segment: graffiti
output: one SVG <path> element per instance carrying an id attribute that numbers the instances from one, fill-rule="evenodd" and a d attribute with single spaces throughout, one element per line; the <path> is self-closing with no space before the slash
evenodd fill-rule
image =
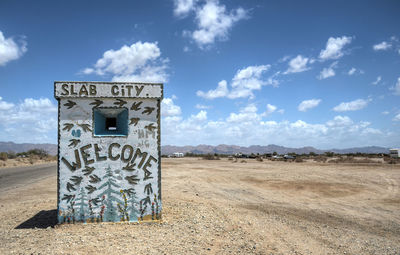
<path id="1" fill-rule="evenodd" d="M 106 222 L 136 222 L 161 220 L 162 203 L 159 198 L 161 190 L 160 181 L 159 125 L 161 92 L 159 85 L 135 85 L 114 83 L 110 86 L 83 82 L 75 83 L 64 82 L 56 85 L 56 96 L 61 106 L 59 113 L 59 186 L 58 219 L 59 223 L 70 223 L 83 222 L 87 223 Z M 118 128 L 118 125 L 126 125 L 128 135 L 120 136 L 108 135 L 106 131 L 105 135 L 95 135 L 95 131 L 98 127 L 107 129 L 111 122 L 111 127 Z M 100 107 L 108 110 L 103 112 L 104 118 L 94 118 L 94 109 Z M 122 115 L 119 109 L 124 106 L 127 111 Z"/>

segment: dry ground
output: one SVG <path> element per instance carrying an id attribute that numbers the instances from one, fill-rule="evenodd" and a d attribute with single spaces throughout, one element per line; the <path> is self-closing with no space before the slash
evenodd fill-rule
<path id="1" fill-rule="evenodd" d="M 6 161 L 0 160 L 0 172 L 1 170 L 1 169 L 8 168 L 16 167 L 27 166 L 43 164 L 49 163 L 56 162 L 56 159 L 49 158 L 43 159 L 34 159 L 27 157 L 28 158 L 23 158 L 7 159 Z"/>
<path id="2" fill-rule="evenodd" d="M 247 163 L 234 163 L 225 159 L 209 161 L 192 158 L 177 159 L 163 159 L 162 165 L 163 183 L 163 224 L 82 224 L 51 227 L 55 219 L 56 199 L 56 176 L 32 185 L 10 191 L 0 195 L 0 254 L 168 254 L 400 254 L 400 165 L 349 165 L 306 163 L 295 163 L 247 160 Z"/>

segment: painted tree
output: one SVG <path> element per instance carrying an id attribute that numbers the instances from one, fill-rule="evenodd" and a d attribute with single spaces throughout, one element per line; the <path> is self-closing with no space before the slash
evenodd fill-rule
<path id="1" fill-rule="evenodd" d="M 83 187 L 80 190 L 80 192 L 76 200 L 75 206 L 79 208 L 78 211 L 77 221 L 85 221 L 85 219 L 88 214 L 88 202 L 86 193 Z"/>
<path id="2" fill-rule="evenodd" d="M 131 189 L 127 189 L 123 191 L 127 194 L 128 194 L 129 200 L 129 204 L 128 208 L 130 221 L 137 221 L 140 214 L 140 211 L 136 208 L 135 204 L 136 205 L 138 201 L 137 198 L 136 193 L 133 188 L 129 188 Z"/>
<path id="3" fill-rule="evenodd" d="M 100 197 L 105 196 L 105 208 L 103 221 L 109 221 L 113 222 L 115 221 L 119 221 L 119 218 L 117 212 L 117 208 L 113 205 L 118 203 L 122 204 L 122 202 L 119 198 L 120 192 L 113 189 L 115 189 L 119 190 L 119 186 L 116 183 L 116 181 L 110 166 L 107 167 L 105 177 L 104 175 L 102 179 L 106 181 L 101 185 L 97 189 L 100 190 L 104 189 L 101 194 L 99 194 Z"/>

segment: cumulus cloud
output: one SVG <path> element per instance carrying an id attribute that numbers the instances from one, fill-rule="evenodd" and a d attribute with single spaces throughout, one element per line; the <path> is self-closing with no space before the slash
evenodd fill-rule
<path id="1" fill-rule="evenodd" d="M 364 108 L 368 105 L 369 101 L 370 100 L 358 99 L 350 102 L 343 102 L 333 108 L 334 111 L 340 112 L 349 111 L 353 111 L 360 110 Z"/>
<path id="2" fill-rule="evenodd" d="M 46 142 L 53 143 L 56 141 L 57 127 L 57 108 L 50 99 L 46 98 L 35 99 L 31 98 L 27 98 L 17 104 L 11 103 L 4 101 L 0 98 L 0 128 L 2 131 L 0 134 L 0 140 L 6 141 L 25 142 L 33 142 L 42 143 Z"/>
<path id="3" fill-rule="evenodd" d="M 336 74 L 334 68 L 338 67 L 337 66 L 337 64 L 338 62 L 337 61 L 333 62 L 328 68 L 323 68 L 323 70 L 321 71 L 319 76 L 316 77 L 321 80 L 324 79 L 335 76 Z"/>
<path id="4" fill-rule="evenodd" d="M 309 100 L 305 100 L 300 103 L 297 110 L 305 112 L 310 109 L 314 108 L 318 106 L 322 100 L 320 99 L 311 99 Z"/>
<path id="5" fill-rule="evenodd" d="M 354 74 L 355 73 L 357 69 L 353 67 L 354 68 L 352 68 L 348 71 L 348 75 L 350 76 Z"/>
<path id="6" fill-rule="evenodd" d="M 387 50 L 391 48 L 392 46 L 392 44 L 385 41 L 382 42 L 378 44 L 374 45 L 373 44 L 373 49 L 376 51 Z"/>
<path id="7" fill-rule="evenodd" d="M 400 96 L 400 77 L 399 77 L 395 86 L 390 88 L 392 91 L 393 89 L 393 94 L 396 95 Z"/>
<path id="8" fill-rule="evenodd" d="M 393 119 L 393 121 L 400 121 L 400 113 L 396 115 Z"/>
<path id="9" fill-rule="evenodd" d="M 307 65 L 309 62 L 309 58 L 305 57 L 301 56 L 303 55 L 298 55 L 298 56 L 290 60 L 288 64 L 289 66 L 285 73 L 283 74 L 295 73 L 302 72 L 306 71 L 310 69 Z"/>
<path id="10" fill-rule="evenodd" d="M 326 44 L 326 48 L 320 51 L 319 58 L 324 61 L 324 60 L 333 59 L 337 59 L 341 58 L 344 54 L 343 50 L 345 46 L 351 43 L 352 39 L 352 37 L 344 36 L 340 37 L 336 37 L 338 38 L 330 37 L 328 40 Z"/>
<path id="11" fill-rule="evenodd" d="M 198 1 L 196 0 L 174 0 L 174 15 L 179 17 L 186 16 L 190 11 L 194 10 L 195 4 Z"/>
<path id="12" fill-rule="evenodd" d="M 27 50 L 27 45 L 26 40 L 22 39 L 18 42 L 15 41 L 12 37 L 6 38 L 4 36 L 2 31 L 0 31 L 0 66 L 5 66 L 9 61 L 16 60 L 23 56 L 24 54 Z"/>
<path id="13" fill-rule="evenodd" d="M 382 78 L 381 76 L 378 76 L 376 80 L 373 82 L 371 83 L 374 85 L 378 85 L 380 82 Z"/>
<path id="14" fill-rule="evenodd" d="M 226 97 L 231 99 L 240 98 L 247 98 L 245 97 L 254 98 L 253 90 L 260 90 L 263 86 L 267 85 L 271 85 L 276 86 L 278 82 L 274 78 L 263 79 L 263 74 L 270 69 L 270 65 L 260 65 L 258 66 L 249 66 L 245 68 L 238 70 L 232 80 L 231 85 L 231 90 L 228 89 L 228 85 L 226 80 L 219 81 L 217 88 L 213 90 L 207 91 L 209 92 L 197 91 L 197 96 L 202 97 L 208 99 L 213 99 L 221 97 Z"/>
<path id="15" fill-rule="evenodd" d="M 248 13 L 246 10 L 240 7 L 230 11 L 227 11 L 225 5 L 220 4 L 218 0 L 212 0 L 206 1 L 204 5 L 197 5 L 195 1 L 185 0 L 187 1 L 175 1 L 175 6 L 174 13 L 177 15 L 185 15 L 194 9 L 197 29 L 192 32 L 185 30 L 183 35 L 192 38 L 196 43 L 202 49 L 218 40 L 221 41 L 228 39 L 229 31 L 231 30 L 235 23 L 247 17 Z"/>
<path id="16" fill-rule="evenodd" d="M 269 104 L 267 104 L 266 109 L 265 115 L 269 115 L 271 114 L 277 110 L 277 106 Z"/>
<path id="17" fill-rule="evenodd" d="M 168 77 L 166 72 L 168 60 L 161 58 L 161 52 L 158 46 L 157 42 L 152 43 L 139 41 L 129 46 L 125 45 L 117 50 L 109 50 L 103 53 L 103 57 L 99 59 L 93 67 L 89 68 L 85 68 L 82 72 L 84 74 L 90 74 L 94 73 L 98 75 L 104 75 L 109 74 L 113 76 L 112 81 L 127 81 L 150 82 L 166 82 Z"/>
<path id="18" fill-rule="evenodd" d="M 309 123 L 303 120 L 289 121 L 283 121 L 279 122 L 270 120 L 264 120 L 265 114 L 256 112 L 259 110 L 253 103 L 242 108 L 237 112 L 231 112 L 226 119 L 213 120 L 207 119 L 207 112 L 200 112 L 187 118 L 177 117 L 179 116 L 162 118 L 162 124 L 163 144 L 184 145 L 209 144 L 214 145 L 227 143 L 245 146 L 260 144 L 277 144 L 294 147 L 313 146 L 321 148 L 365 146 L 377 141 L 382 145 L 386 146 L 393 140 L 399 139 L 399 135 L 385 133 L 375 128 L 371 127 L 371 123 L 364 121 L 357 122 L 346 116 L 336 116 L 332 119 L 326 122 L 320 123 Z M 306 145 L 303 141 L 307 141 Z"/>
<path id="19" fill-rule="evenodd" d="M 179 106 L 175 105 L 172 98 L 164 98 L 161 103 L 161 116 L 167 117 L 170 116 L 176 116 L 181 114 L 181 109 Z"/>

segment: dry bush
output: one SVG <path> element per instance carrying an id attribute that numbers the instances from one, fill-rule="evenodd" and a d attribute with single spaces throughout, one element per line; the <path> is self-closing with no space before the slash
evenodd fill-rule
<path id="1" fill-rule="evenodd" d="M 36 163 L 39 159 L 40 157 L 36 155 L 31 155 L 33 154 L 29 155 L 29 163 L 32 164 Z"/>
<path id="2" fill-rule="evenodd" d="M 296 164 L 297 163 L 303 162 L 305 161 L 301 158 L 299 157 L 295 159 Z"/>
<path id="3" fill-rule="evenodd" d="M 247 163 L 247 161 L 245 160 L 241 160 L 240 163 Z"/>
<path id="4" fill-rule="evenodd" d="M 256 157 L 256 160 L 260 162 L 263 162 L 263 159 L 260 157 Z"/>
<path id="5" fill-rule="evenodd" d="M 220 159 L 219 157 L 212 154 L 207 154 L 202 157 L 204 160 L 220 160 Z"/>
<path id="6" fill-rule="evenodd" d="M 327 157 L 325 156 L 319 155 L 314 157 L 314 161 L 319 162 L 323 162 L 324 164 L 327 160 Z"/>
<path id="7" fill-rule="evenodd" d="M 0 152 L 0 160 L 5 161 L 7 161 L 8 157 L 7 153 L 5 152 Z"/>
<path id="8" fill-rule="evenodd" d="M 341 157 L 337 159 L 330 160 L 329 162 L 336 163 L 369 163 L 380 163 L 369 158 L 357 159 L 351 156 L 348 157 Z"/>

